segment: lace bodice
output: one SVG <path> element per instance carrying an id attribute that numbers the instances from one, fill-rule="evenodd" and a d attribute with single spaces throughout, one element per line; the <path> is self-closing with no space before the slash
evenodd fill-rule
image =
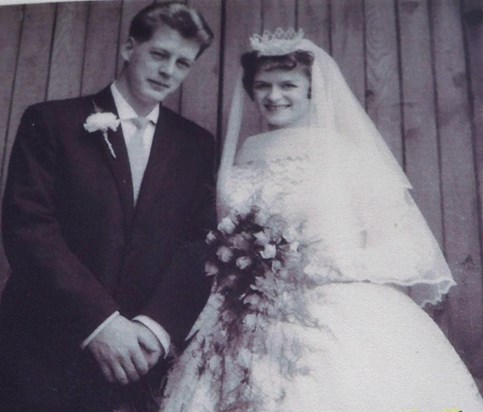
<path id="1" fill-rule="evenodd" d="M 232 190 L 226 198 L 227 206 L 232 210 L 242 212 L 254 206 L 258 207 L 262 212 L 270 215 L 277 214 L 283 215 L 287 219 L 295 214 L 294 198 L 299 194 L 302 183 L 307 171 L 307 156 L 294 158 L 278 159 L 263 162 L 247 161 L 232 168 L 231 183 Z"/>
<path id="2" fill-rule="evenodd" d="M 406 189 L 381 184 L 382 179 L 375 175 L 356 176 L 351 172 L 354 153 L 350 153 L 350 148 L 331 146 L 323 139 L 323 129 L 286 129 L 281 131 L 262 134 L 248 138 L 240 150 L 230 174 L 230 190 L 221 197 L 226 211 L 243 213 L 255 206 L 268 217 L 275 214 L 281 215 L 291 229 L 297 230 L 298 239 L 305 247 L 306 274 L 319 277 L 323 281 L 345 282 L 350 281 L 370 281 L 376 283 L 390 283 L 405 286 L 416 286 L 415 299 L 422 304 L 429 302 L 435 303 L 454 283 L 446 263 L 436 242 L 414 202 Z"/>

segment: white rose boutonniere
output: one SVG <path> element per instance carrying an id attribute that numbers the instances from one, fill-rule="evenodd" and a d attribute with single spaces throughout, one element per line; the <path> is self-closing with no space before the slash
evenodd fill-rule
<path id="1" fill-rule="evenodd" d="M 116 115 L 110 112 L 102 112 L 94 103 L 95 113 L 88 116 L 84 124 L 84 129 L 90 133 L 101 131 L 103 134 L 104 139 L 113 157 L 116 158 L 116 154 L 115 153 L 112 145 L 108 137 L 108 130 L 116 131 L 119 126 L 120 122 Z"/>

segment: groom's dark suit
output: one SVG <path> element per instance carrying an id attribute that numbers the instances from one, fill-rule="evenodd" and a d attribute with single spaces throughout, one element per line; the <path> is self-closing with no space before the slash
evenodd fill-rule
<path id="1" fill-rule="evenodd" d="M 94 329 L 116 310 L 128 318 L 141 314 L 149 316 L 166 329 L 175 346 L 181 344 L 205 301 L 209 287 L 202 273 L 200 251 L 194 245 L 202 240 L 214 214 L 212 197 L 213 139 L 207 131 L 161 106 L 149 160 L 137 202 L 134 207 L 131 173 L 121 126 L 109 135 L 115 158 L 100 132 L 88 133 L 83 126 L 86 118 L 94 112 L 94 103 L 105 112 L 117 113 L 110 90 L 106 88 L 97 95 L 35 105 L 28 108 L 22 119 L 12 154 L 3 207 L 3 231 L 4 245 L 12 270 L 2 301 L 0 315 L 0 364 L 13 387 L 18 386 L 27 396 L 52 401 L 52 411 L 61 398 L 74 398 L 96 380 L 97 365 L 79 345 Z M 99 382 L 105 381 L 99 374 Z"/>

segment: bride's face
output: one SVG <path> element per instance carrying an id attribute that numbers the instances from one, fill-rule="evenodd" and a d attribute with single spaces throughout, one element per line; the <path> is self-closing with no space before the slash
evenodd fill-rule
<path id="1" fill-rule="evenodd" d="M 297 67 L 289 71 L 278 69 L 270 71 L 260 71 L 255 75 L 253 88 L 254 92 L 254 100 L 260 113 L 263 117 L 271 130 L 290 127 L 303 126 L 308 118 L 310 103 L 309 95 L 310 83 L 307 75 L 302 67 Z"/>

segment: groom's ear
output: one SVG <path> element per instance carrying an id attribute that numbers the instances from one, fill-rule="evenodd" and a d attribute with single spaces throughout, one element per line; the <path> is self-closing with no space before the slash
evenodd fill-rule
<path id="1" fill-rule="evenodd" d="M 129 37 L 121 46 L 121 55 L 123 59 L 125 62 L 129 62 L 130 59 L 134 49 L 136 41 L 133 37 Z"/>

